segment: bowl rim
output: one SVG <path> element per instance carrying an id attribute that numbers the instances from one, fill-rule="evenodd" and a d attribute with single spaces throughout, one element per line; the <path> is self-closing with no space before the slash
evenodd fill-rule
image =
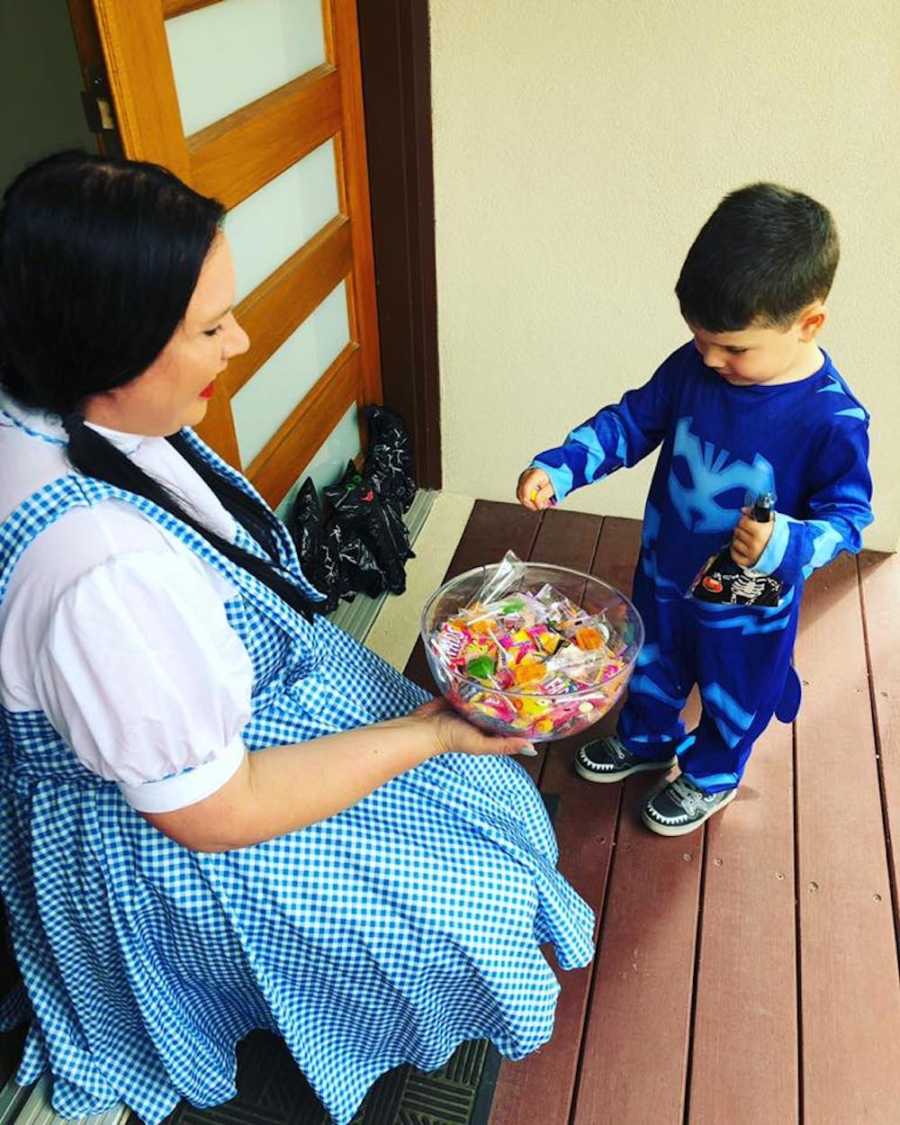
<path id="1" fill-rule="evenodd" d="M 646 635 L 643 620 L 639 611 L 630 598 L 617 588 L 600 578 L 577 569 L 531 560 L 520 560 L 525 567 L 534 566 L 587 580 L 605 588 L 622 600 L 633 612 L 639 627 L 639 641 L 636 654 L 631 666 L 632 671 L 636 664 L 637 657 L 643 647 Z M 483 573 L 501 566 L 497 563 L 482 564 L 455 576 L 438 587 L 427 600 L 420 614 L 420 634 L 429 664 L 433 654 L 429 652 L 429 645 L 425 625 L 430 608 L 437 598 L 455 584 L 478 573 Z M 458 683 L 471 685 L 484 692 L 493 692 L 506 696 L 525 698 L 548 698 L 537 692 L 488 687 L 479 680 L 448 670 L 448 674 Z M 599 695 L 604 684 L 598 684 L 559 696 L 560 701 Z M 618 677 L 606 682 L 614 682 Z"/>

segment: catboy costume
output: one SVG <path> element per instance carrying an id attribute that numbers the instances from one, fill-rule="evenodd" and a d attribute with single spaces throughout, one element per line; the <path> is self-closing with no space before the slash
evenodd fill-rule
<path id="1" fill-rule="evenodd" d="M 622 466 L 632 466 L 661 445 L 645 510 L 641 551 L 635 575 L 633 598 L 646 626 L 646 644 L 639 658 L 617 729 L 620 742 L 636 757 L 658 761 L 677 753 L 681 772 L 708 794 L 738 786 L 754 743 L 774 715 L 786 722 L 793 720 L 800 703 L 800 685 L 791 660 L 804 584 L 811 573 L 843 551 L 860 551 L 862 530 L 871 522 L 871 482 L 867 465 L 869 416 L 825 354 L 821 369 L 797 383 L 732 385 L 706 367 L 692 342 L 674 352 L 643 387 L 629 392 L 570 433 L 562 446 L 540 453 L 532 463 L 549 475 L 558 501 L 574 489 L 599 480 Z M 782 587 L 779 605 L 709 604 L 690 595 L 703 564 L 727 542 L 749 497 L 773 492 L 778 500 L 772 538 L 747 579 L 770 574 Z M 686 734 L 679 715 L 694 684 L 698 685 L 704 709 L 697 729 Z"/>

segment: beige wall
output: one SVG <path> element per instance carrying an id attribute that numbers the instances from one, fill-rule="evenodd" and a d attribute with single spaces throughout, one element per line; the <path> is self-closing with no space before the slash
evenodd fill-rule
<path id="1" fill-rule="evenodd" d="M 833 209 L 844 245 L 823 343 L 871 412 L 876 514 L 866 545 L 895 550 L 900 538 L 900 6 L 897 0 L 752 0 L 484 0 L 431 0 L 438 293 L 445 489 L 479 497 L 511 500 L 516 476 L 534 452 L 559 442 L 570 427 L 648 376 L 667 353 L 687 339 L 672 291 L 684 254 L 702 222 L 725 192 L 751 180 L 772 179 L 810 193 Z M 646 464 L 571 496 L 567 508 L 639 517 L 652 466 Z"/>

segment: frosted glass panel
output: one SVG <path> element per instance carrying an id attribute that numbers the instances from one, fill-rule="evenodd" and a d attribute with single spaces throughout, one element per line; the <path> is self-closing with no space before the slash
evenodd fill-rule
<path id="1" fill-rule="evenodd" d="M 350 340 L 346 290 L 343 281 L 266 362 L 231 400 L 241 460 L 246 465 L 257 455 L 287 417 Z"/>
<path id="2" fill-rule="evenodd" d="M 359 427 L 358 408 L 355 402 L 331 433 L 308 466 L 304 476 L 311 476 L 320 496 L 323 489 L 337 482 L 343 474 L 349 461 L 355 458 L 361 451 Z"/>
<path id="3" fill-rule="evenodd" d="M 190 135 L 324 62 L 325 54 L 321 0 L 226 0 L 166 21 L 165 25 L 185 134 Z"/>
<path id="4" fill-rule="evenodd" d="M 231 210 L 226 219 L 225 229 L 234 255 L 237 275 L 237 299 L 241 299 L 250 292 L 339 212 L 333 143 L 329 140 Z"/>

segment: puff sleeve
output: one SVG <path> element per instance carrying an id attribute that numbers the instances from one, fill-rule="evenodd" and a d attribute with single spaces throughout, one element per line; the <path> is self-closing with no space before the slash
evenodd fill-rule
<path id="1" fill-rule="evenodd" d="M 112 558 L 83 575 L 58 598 L 45 640 L 36 657 L 35 688 L 45 714 L 85 767 L 106 780 L 115 781 L 131 805 L 142 812 L 164 812 L 189 805 L 212 794 L 236 772 L 246 752 L 240 733 L 250 716 L 253 670 L 247 651 L 227 620 L 224 603 L 200 565 L 173 552 L 142 551 Z"/>

